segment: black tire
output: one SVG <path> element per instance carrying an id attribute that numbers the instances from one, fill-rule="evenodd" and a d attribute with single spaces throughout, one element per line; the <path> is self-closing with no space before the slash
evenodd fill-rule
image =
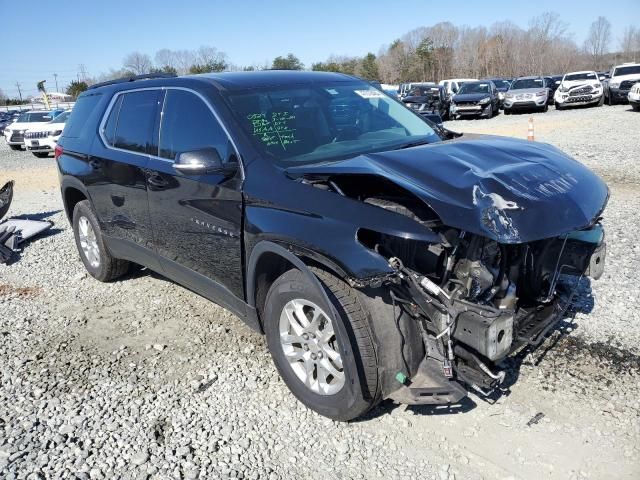
<path id="1" fill-rule="evenodd" d="M 325 298 L 308 276 L 299 270 L 293 269 L 281 275 L 272 285 L 266 297 L 263 318 L 267 342 L 275 365 L 282 379 L 297 399 L 307 407 L 326 417 L 340 421 L 349 421 L 362 415 L 379 402 L 380 394 L 377 363 L 373 337 L 368 316 L 358 297 L 359 293 L 339 279 L 320 269 L 311 269 L 322 285 L 331 305 L 327 305 Z M 330 316 L 333 308 L 337 313 L 339 319 L 332 321 L 339 351 L 342 360 L 345 382 L 341 389 L 331 395 L 322 395 L 309 389 L 296 374 L 286 357 L 280 339 L 279 321 L 284 308 L 289 302 L 296 299 L 302 299 L 315 304 Z"/>
<path id="2" fill-rule="evenodd" d="M 561 110 L 563 109 L 562 105 L 561 105 L 557 102 L 555 102 L 555 109 L 557 110 Z"/>
<path id="3" fill-rule="evenodd" d="M 511 113 L 510 109 L 506 109 L 506 107 L 503 111 L 505 115 L 510 115 Z"/>
<path id="4" fill-rule="evenodd" d="M 601 96 L 597 104 L 598 107 L 601 107 L 604 103 L 604 95 L 601 95 Z"/>
<path id="5" fill-rule="evenodd" d="M 609 90 L 606 101 L 607 105 L 611 106 L 615 105 L 615 101 L 612 96 Z"/>
<path id="6" fill-rule="evenodd" d="M 45 158 L 49 157 L 49 152 L 32 152 L 34 156 L 35 156 L 39 158 Z"/>
<path id="7" fill-rule="evenodd" d="M 546 102 L 545 105 L 542 107 L 540 111 L 544 113 L 548 111 L 549 106 Z"/>
<path id="8" fill-rule="evenodd" d="M 637 112 L 640 111 L 640 104 L 634 104 L 633 106 L 632 104 L 632 109 Z"/>
<path id="9" fill-rule="evenodd" d="M 23 149 L 22 148 L 22 146 L 20 145 L 9 145 L 10 149 L 16 151 Z"/>
<path id="10" fill-rule="evenodd" d="M 73 218 L 72 222 L 74 233 L 75 242 L 82 261 L 89 274 L 98 280 L 104 282 L 108 282 L 122 276 L 129 270 L 130 262 L 115 258 L 111 255 L 105 246 L 97 219 L 89 201 L 84 199 L 76 204 L 73 213 Z M 90 224 L 95 234 L 98 250 L 99 264 L 96 266 L 92 265 L 81 246 L 79 227 L 80 218 L 85 218 Z"/>

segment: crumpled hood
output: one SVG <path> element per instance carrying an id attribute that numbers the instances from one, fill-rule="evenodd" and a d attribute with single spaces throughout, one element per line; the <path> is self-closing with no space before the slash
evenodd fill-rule
<path id="1" fill-rule="evenodd" d="M 453 98 L 453 102 L 478 102 L 484 98 L 488 98 L 491 96 L 487 93 L 470 93 L 468 94 L 456 94 Z"/>
<path id="2" fill-rule="evenodd" d="M 558 236 L 591 225 L 604 208 L 608 198 L 608 188 L 600 178 L 583 165 L 549 144 L 486 135 L 465 135 L 458 139 L 407 149 L 358 156 L 347 160 L 287 169 L 288 176 L 381 175 L 416 195 L 433 209 L 444 224 L 491 238 L 502 243 L 524 243 Z"/>
<path id="3" fill-rule="evenodd" d="M 572 89 L 577 87 L 581 87 L 589 85 L 589 86 L 596 87 L 601 86 L 601 82 L 598 80 L 575 80 L 573 81 L 563 81 L 559 86 L 559 88 L 562 87 L 569 89 Z"/>

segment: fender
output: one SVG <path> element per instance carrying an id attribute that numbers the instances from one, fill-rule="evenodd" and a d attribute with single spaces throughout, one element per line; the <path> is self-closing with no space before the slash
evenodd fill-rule
<path id="1" fill-rule="evenodd" d="M 60 187 L 63 203 L 68 220 L 71 222 L 72 220 L 71 216 L 73 212 L 69 212 L 66 202 L 66 192 L 69 188 L 73 188 L 81 192 L 87 199 L 91 200 L 91 197 L 84 183 L 77 178 L 72 176 L 61 174 L 61 187 Z"/>

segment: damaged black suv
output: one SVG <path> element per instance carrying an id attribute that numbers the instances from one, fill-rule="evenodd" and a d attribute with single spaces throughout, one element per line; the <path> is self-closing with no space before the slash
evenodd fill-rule
<path id="1" fill-rule="evenodd" d="M 577 279 L 587 275 L 597 279 L 603 272 L 605 248 L 601 217 L 609 191 L 597 175 L 551 145 L 492 136 L 462 135 L 437 127 L 364 81 L 335 73 L 265 71 L 178 77 L 145 77 L 96 85 L 80 96 L 56 148 L 62 195 L 82 262 L 93 277 L 106 282 L 125 274 L 131 262 L 148 267 L 231 310 L 256 330 L 264 332 L 276 367 L 293 394 L 308 407 L 332 419 L 347 420 L 358 417 L 384 398 L 411 404 L 458 403 L 470 388 L 485 396 L 504 381 L 499 361 L 527 345 L 539 342 L 569 306 Z"/>

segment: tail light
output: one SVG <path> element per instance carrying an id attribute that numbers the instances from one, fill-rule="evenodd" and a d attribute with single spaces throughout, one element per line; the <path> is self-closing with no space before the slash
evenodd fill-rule
<path id="1" fill-rule="evenodd" d="M 63 153 L 63 147 L 57 144 L 55 147 L 54 152 L 54 158 L 57 160 Z"/>

